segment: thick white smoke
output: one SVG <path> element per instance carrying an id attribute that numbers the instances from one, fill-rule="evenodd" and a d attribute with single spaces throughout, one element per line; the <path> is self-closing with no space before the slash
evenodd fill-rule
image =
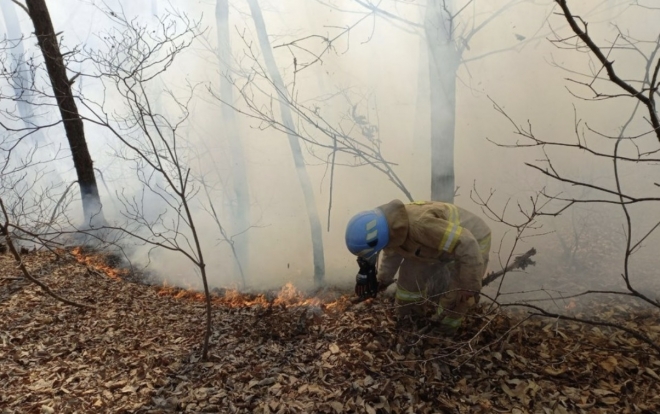
<path id="1" fill-rule="evenodd" d="M 525 201 L 545 185 L 548 192 L 574 195 L 581 189 L 553 182 L 523 164 L 544 157 L 540 148 L 513 150 L 497 147 L 487 140 L 510 144 L 516 141 L 513 125 L 492 107 L 495 101 L 519 124 L 532 123 L 534 132 L 548 141 L 575 141 L 576 119 L 594 147 L 610 152 L 614 141 L 599 138 L 585 126 L 607 135 L 617 135 L 635 103 L 618 101 L 595 103 L 574 98 L 567 88 L 588 96 L 588 91 L 566 80 L 573 72 L 595 70 L 594 62 L 583 52 L 555 47 L 548 39 L 554 30 L 569 36 L 565 22 L 553 12 L 553 3 L 494 1 L 454 1 L 454 10 L 462 10 L 455 20 L 456 43 L 464 49 L 456 74 L 456 92 L 455 119 L 456 204 L 479 212 L 470 195 L 474 184 L 484 195 L 492 188 L 498 190 L 493 202 L 501 208 L 508 199 Z M 392 166 L 415 199 L 430 198 L 430 126 L 428 54 L 424 38 L 425 1 L 382 1 L 380 11 L 372 13 L 359 2 L 345 0 L 332 2 L 280 0 L 260 3 L 277 63 L 290 94 L 300 103 L 315 109 L 331 124 L 367 141 L 370 131 L 379 142 L 383 157 L 396 165 Z M 168 7 L 201 21 L 204 33 L 152 86 L 152 103 L 165 115 L 177 117 L 176 105 L 163 95 L 163 88 L 184 96 L 190 84 L 200 84 L 190 102 L 190 118 L 181 128 L 182 150 L 195 178 L 204 178 L 220 218 L 230 236 L 242 225 L 231 218 L 236 172 L 230 140 L 235 132 L 240 138 L 245 157 L 250 199 L 247 279 L 250 287 L 275 287 L 291 280 L 304 286 L 313 283 L 312 245 L 304 202 L 286 135 L 251 117 L 236 113 L 237 130 L 230 133 L 223 123 L 222 104 L 208 90 L 218 92 L 224 74 L 243 87 L 254 69 L 264 65 L 247 2 L 229 1 L 230 55 L 230 73 L 223 74 L 217 58 L 216 1 L 192 2 L 172 1 Z M 327 166 L 332 150 L 302 142 L 323 228 L 327 283 L 350 285 L 355 272 L 353 258 L 344 247 L 344 226 L 351 215 L 405 195 L 380 172 L 369 166 Z M 553 275 L 553 263 L 564 260 L 573 248 L 581 261 L 575 276 L 613 282 L 618 273 L 601 274 L 604 261 L 621 266 L 621 210 L 596 206 L 580 206 L 559 219 L 543 221 L 545 236 L 527 240 L 519 248 L 538 247 L 538 264 L 529 280 L 539 284 Z M 100 186 L 107 219 L 121 221 L 121 205 L 114 195 L 117 191 L 139 195 L 142 189 L 127 161 L 115 157 L 122 145 L 102 128 L 87 123 L 86 133 L 95 166 L 101 170 L 110 192 Z M 65 47 L 103 48 L 102 35 L 112 27 L 112 21 L 92 2 L 62 0 L 48 2 L 56 30 Z M 589 29 L 595 38 L 613 40 L 619 27 L 635 37 L 652 40 L 657 34 L 642 10 L 628 6 L 628 2 L 575 1 L 575 12 L 591 22 Z M 206 192 L 201 189 L 193 203 L 212 286 L 226 286 L 240 283 L 230 244 L 223 237 L 209 210 Z M 550 151 L 557 168 L 579 179 L 613 186 L 611 164 L 576 152 Z M 199 287 L 199 279 L 188 261 L 179 255 L 154 251 L 150 268 L 170 283 Z M 155 2 L 107 2 L 109 8 L 143 24 L 159 24 L 154 12 L 163 16 L 169 8 L 154 6 Z M 255 79 L 254 104 L 280 118 L 275 92 L 266 81 Z M 624 183 L 640 194 L 653 189 L 641 183 L 649 172 L 632 165 L 623 170 Z M 89 100 L 102 101 L 104 91 L 96 80 L 81 78 L 74 87 Z M 494 224 L 492 268 L 497 270 L 499 241 L 505 239 L 500 253 L 505 256 L 511 245 L 504 226 Z M 641 75 L 640 61 L 616 61 L 622 77 Z M 76 180 L 69 158 L 57 162 L 56 169 L 66 184 Z M 147 196 L 145 204 L 150 218 L 166 210 L 158 196 Z M 640 274 L 648 278 L 653 254 L 642 249 L 637 267 Z M 297 118 L 299 131 L 327 145 L 330 141 Z M 67 146 L 63 131 L 56 126 L 45 133 L 57 145 Z M 639 229 L 653 225 L 658 218 L 656 212 L 643 211 Z M 19 9 L 17 13 L 22 32 L 28 37 L 32 28 L 28 17 Z M 238 89 L 234 89 L 234 106 L 250 113 Z M 70 72 L 89 70 L 85 63 L 70 63 Z M 354 158 L 338 153 L 336 162 L 353 165 Z M 646 127 L 640 118 L 629 129 L 633 135 Z M 148 248 L 136 250 L 134 261 L 143 263 Z M 366 122 L 370 130 L 357 132 L 356 117 Z M 38 53 L 33 42 L 25 43 L 26 53 Z M 628 144 L 621 151 L 632 154 L 637 150 Z M 332 208 L 329 214 L 331 173 L 332 177 Z M 483 24 L 473 37 L 470 30 Z M 652 236 L 645 245 L 659 241 Z"/>

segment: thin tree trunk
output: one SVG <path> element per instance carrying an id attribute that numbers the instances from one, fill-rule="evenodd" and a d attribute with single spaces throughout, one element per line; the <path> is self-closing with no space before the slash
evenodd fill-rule
<path id="1" fill-rule="evenodd" d="M 231 232 L 238 235 L 233 238 L 233 246 L 237 259 L 236 268 L 244 282 L 244 273 L 248 265 L 248 232 L 250 213 L 250 201 L 248 179 L 244 150 L 240 138 L 234 109 L 227 105 L 222 105 L 223 128 L 229 144 L 231 164 L 233 199 L 230 201 L 233 227 Z M 220 70 L 220 97 L 222 101 L 232 104 L 234 100 L 233 91 L 233 86 L 229 79 L 231 75 L 231 51 L 229 17 L 229 0 L 217 0 L 216 7 L 217 44 L 217 54 Z"/>
<path id="2" fill-rule="evenodd" d="M 28 128 L 35 125 L 33 121 L 34 113 L 32 105 L 31 106 L 33 94 L 30 90 L 32 89 L 33 80 L 30 75 L 30 71 L 25 62 L 26 57 L 24 48 L 21 40 L 23 36 L 17 14 L 15 9 L 16 5 L 9 1 L 0 1 L 0 10 L 4 19 L 6 29 L 7 39 L 17 42 L 11 53 L 16 66 L 17 74 L 16 84 L 14 87 L 16 98 L 17 108 L 23 121 Z M 39 129 L 37 129 L 29 136 L 34 144 L 39 144 L 44 142 L 43 132 Z M 59 173 L 56 173 L 56 179 L 59 180 Z"/>
<path id="3" fill-rule="evenodd" d="M 287 134 L 304 198 L 311 231 L 314 266 L 314 279 L 317 285 L 323 284 L 325 270 L 321 222 L 316 207 L 315 199 L 310 179 L 307 172 L 302 151 L 298 140 L 294 134 Z M 276 63 L 270 43 L 264 20 L 257 0 L 247 0 L 251 11 L 266 66 L 278 94 L 281 98 L 279 104 L 283 123 L 288 130 L 295 131 L 295 126 L 287 98 L 288 93 Z"/>
<path id="4" fill-rule="evenodd" d="M 428 40 L 424 37 L 420 37 L 417 78 L 417 89 L 415 105 L 415 116 L 413 136 L 413 164 L 418 163 L 418 159 L 428 157 L 430 145 L 430 123 L 431 119 L 430 115 L 430 72 Z M 425 176 L 421 179 L 419 168 L 409 170 L 408 180 L 412 185 L 411 191 L 416 194 L 424 194 L 423 199 L 429 199 L 431 186 L 430 176 Z"/>
<path id="5" fill-rule="evenodd" d="M 431 115 L 431 198 L 435 201 L 453 202 L 455 189 L 454 150 L 456 111 L 456 78 L 460 60 L 460 56 L 454 43 L 453 30 L 447 12 L 442 9 L 444 4 L 451 13 L 451 0 L 429 0 L 427 7 L 425 22 L 425 28 L 429 54 L 430 103 Z"/>
<path id="6" fill-rule="evenodd" d="M 95 227 L 104 222 L 98 189 L 94 173 L 93 162 L 88 149 L 85 137 L 83 122 L 79 114 L 73 95 L 63 59 L 45 0 L 26 0 L 28 11 L 34 26 L 39 46 L 42 52 L 52 87 L 64 125 L 79 183 L 85 219 L 85 226 Z"/>
<path id="7" fill-rule="evenodd" d="M 25 53 L 22 41 L 19 41 L 23 36 L 15 9 L 16 6 L 9 1 L 0 1 L 0 9 L 3 15 L 5 24 L 7 37 L 9 40 L 17 42 L 11 53 L 16 65 L 17 73 L 17 82 L 20 84 L 14 85 L 15 92 L 17 99 L 17 107 L 22 118 L 27 124 L 33 116 L 33 112 L 30 103 L 32 95 L 30 91 L 32 82 L 28 77 L 29 70 L 25 64 Z M 37 134 L 41 137 L 41 131 L 37 130 L 33 135 Z"/>
<path id="8" fill-rule="evenodd" d="M 179 193 L 185 216 L 188 221 L 190 230 L 192 232 L 196 256 L 195 263 L 199 269 L 203 284 L 205 299 L 205 312 L 206 320 L 204 337 L 202 351 L 202 360 L 207 362 L 210 338 L 212 330 L 212 310 L 211 295 L 206 270 L 206 264 L 204 260 L 202 246 L 190 207 L 188 196 L 186 192 L 186 188 L 189 181 L 190 170 L 189 167 L 184 178 L 181 166 L 177 161 L 177 167 L 181 192 Z"/>

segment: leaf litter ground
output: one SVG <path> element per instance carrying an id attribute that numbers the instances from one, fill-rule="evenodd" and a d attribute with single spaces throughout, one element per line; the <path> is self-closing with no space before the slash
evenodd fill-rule
<path id="1" fill-rule="evenodd" d="M 603 413 L 610 412 L 649 413 L 660 412 L 660 359 L 649 347 L 624 334 L 604 328 L 529 317 L 523 310 L 487 314 L 485 304 L 455 339 L 444 339 L 428 324 L 397 326 L 391 297 L 354 305 L 349 293 L 327 290 L 307 298 L 288 285 L 281 292 L 253 295 L 216 291 L 213 309 L 214 324 L 209 361 L 199 361 L 204 322 L 204 306 L 198 293 L 167 287 L 133 283 L 106 268 L 102 271 L 90 263 L 48 253 L 36 253 L 25 257 L 29 269 L 56 292 L 68 298 L 97 307 L 93 310 L 80 310 L 56 301 L 22 279 L 10 256 L 0 256 L 0 413 L 141 413 L 196 412 L 259 413 L 354 412 L 377 413 Z M 585 305 L 579 311 L 639 328 L 654 340 L 660 340 L 660 326 L 657 312 L 612 300 Z"/>

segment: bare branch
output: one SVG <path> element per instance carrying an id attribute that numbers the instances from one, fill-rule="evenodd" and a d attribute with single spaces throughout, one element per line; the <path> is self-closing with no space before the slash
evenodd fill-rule
<path id="1" fill-rule="evenodd" d="M 11 0 L 12 2 L 22 9 L 29 15 L 29 11 L 27 7 L 19 1 L 17 0 Z"/>
<path id="2" fill-rule="evenodd" d="M 601 50 L 590 37 L 587 30 L 587 23 L 583 21 L 584 31 L 578 24 L 568 7 L 566 0 L 555 0 L 562 10 L 565 17 L 574 33 L 584 42 L 592 53 L 596 56 L 607 72 L 609 79 L 614 83 L 644 104 L 647 108 L 649 115 L 651 124 L 659 140 L 660 140 L 660 121 L 653 101 L 632 86 L 621 79 L 614 70 L 613 63 L 605 56 Z"/>
<path id="3" fill-rule="evenodd" d="M 0 229 L 0 234 L 4 234 L 6 243 L 24 277 L 41 288 L 46 294 L 59 301 L 68 305 L 80 308 L 89 309 L 95 309 L 95 307 L 90 305 L 75 302 L 58 295 L 54 292 L 45 284 L 32 276 L 26 267 L 21 257 L 12 240 L 11 233 L 9 229 L 10 224 L 9 219 L 9 214 L 2 199 L 0 197 L 0 207 L 3 213 L 5 219 L 5 223 Z"/>
<path id="4" fill-rule="evenodd" d="M 293 47 L 304 51 L 315 57 L 309 62 L 297 62 L 293 73 L 297 73 L 317 63 L 322 61 L 324 55 L 334 49 L 334 43 L 345 35 L 348 36 L 353 29 L 368 18 L 375 15 L 375 10 L 370 13 L 367 13 L 352 24 L 343 28 L 339 33 L 332 37 L 319 35 L 311 35 L 282 44 L 273 46 L 273 49 L 284 47 L 290 48 Z M 320 39 L 325 45 L 321 52 L 317 53 L 311 51 L 307 48 L 300 46 L 300 43 L 310 39 Z"/>

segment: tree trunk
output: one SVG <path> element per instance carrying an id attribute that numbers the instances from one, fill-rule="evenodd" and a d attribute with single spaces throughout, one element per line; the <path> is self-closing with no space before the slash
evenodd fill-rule
<path id="1" fill-rule="evenodd" d="M 77 174 L 81 195 L 85 220 L 84 226 L 95 227 L 104 223 L 101 204 L 93 167 L 93 162 L 88 149 L 85 137 L 83 122 L 79 114 L 72 92 L 63 59 L 45 0 L 26 0 L 28 11 L 34 26 L 39 46 L 42 52 L 53 91 L 62 119 Z"/>
<path id="2" fill-rule="evenodd" d="M 9 1 L 0 1 L 0 7 L 5 23 L 7 39 L 17 42 L 11 53 L 12 57 L 16 66 L 17 79 L 15 79 L 16 84 L 13 85 L 16 97 L 17 108 L 22 119 L 26 126 L 30 127 L 35 124 L 31 123 L 34 113 L 33 109 L 31 105 L 33 93 L 31 92 L 32 86 L 32 79 L 29 74 L 30 72 L 25 62 L 25 53 L 22 40 L 20 41 L 23 35 L 15 8 L 17 6 Z M 34 144 L 43 143 L 44 139 L 41 129 L 37 129 L 29 136 Z"/>
<path id="3" fill-rule="evenodd" d="M 413 165 L 423 166 L 427 168 L 425 163 L 431 160 L 425 158 L 429 156 L 430 144 L 430 75 L 429 52 L 428 42 L 425 36 L 420 36 L 417 77 L 417 88 L 415 106 L 415 117 L 413 135 L 413 143 L 412 147 L 413 151 L 412 161 Z M 408 182 L 412 185 L 411 192 L 415 194 L 423 194 L 423 200 L 430 199 L 431 179 L 430 175 L 421 177 L 419 167 L 408 170 Z M 424 17 L 422 14 L 422 22 Z"/>
<path id="4" fill-rule="evenodd" d="M 9 1 L 0 1 L 0 9 L 3 15 L 8 39 L 17 42 L 11 54 L 16 66 L 17 72 L 16 85 L 13 85 L 17 99 L 17 107 L 22 119 L 27 122 L 33 117 L 33 112 L 29 103 L 32 95 L 30 90 L 32 86 L 31 81 L 28 77 L 29 71 L 25 64 L 25 54 L 22 41 L 19 41 L 23 35 L 20 28 L 20 24 L 15 9 L 16 6 Z M 37 130 L 35 133 L 41 135 L 41 131 Z"/>
<path id="5" fill-rule="evenodd" d="M 451 1 L 429 0 L 427 7 L 425 19 L 425 29 L 429 55 L 429 71 L 431 120 L 430 124 L 431 136 L 431 200 L 453 203 L 455 190 L 454 149 L 456 110 L 456 78 L 460 60 L 460 56 L 454 43 L 453 34 L 453 28 L 447 11 L 443 10 L 443 3 L 451 13 Z"/>
<path id="6" fill-rule="evenodd" d="M 227 105 L 222 105 L 222 112 L 223 128 L 229 144 L 230 152 L 233 196 L 230 202 L 233 228 L 232 233 L 239 234 L 233 237 L 238 272 L 244 282 L 244 273 L 248 265 L 248 253 L 249 233 L 245 230 L 249 229 L 250 209 L 250 203 L 248 179 L 244 150 L 240 138 L 234 109 Z M 217 54 L 220 70 L 220 96 L 221 100 L 230 104 L 234 102 L 233 86 L 229 79 L 231 75 L 231 52 L 229 18 L 229 0 L 217 0 L 216 7 L 217 45 Z"/>
<path id="7" fill-rule="evenodd" d="M 314 266 L 314 279 L 317 285 L 323 284 L 325 270 L 322 233 L 322 228 L 316 206 L 314 194 L 304 161 L 304 157 L 297 136 L 288 133 L 289 142 L 304 198 L 311 231 Z M 288 93 L 276 63 L 269 40 L 264 20 L 257 0 L 247 0 L 251 11 L 266 66 L 280 99 L 279 104 L 283 123 L 288 130 L 295 131 L 295 126 L 287 98 Z"/>

